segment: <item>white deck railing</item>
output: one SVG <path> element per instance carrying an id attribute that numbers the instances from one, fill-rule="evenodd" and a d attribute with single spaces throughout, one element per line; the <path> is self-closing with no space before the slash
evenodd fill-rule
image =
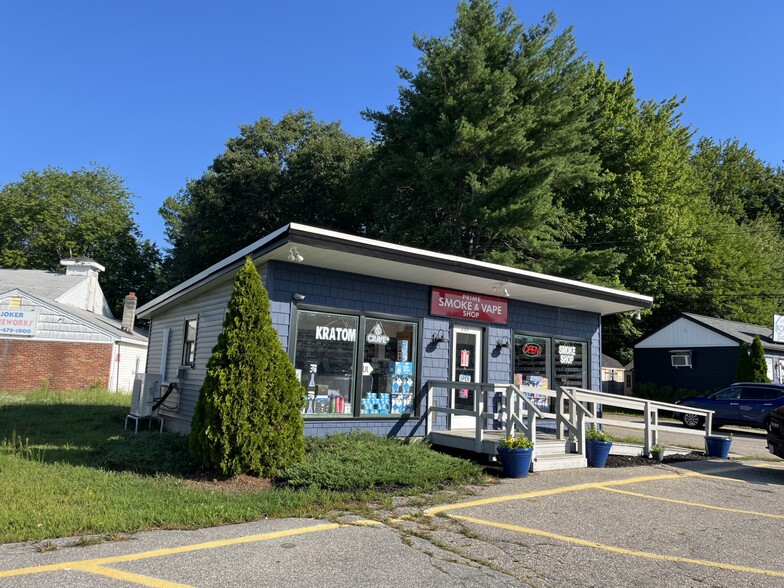
<path id="1" fill-rule="evenodd" d="M 487 420 L 499 420 L 506 435 L 515 434 L 518 429 L 535 444 L 537 419 L 551 419 L 555 421 L 556 439 L 570 439 L 574 444 L 575 453 L 585 455 L 585 433 L 591 425 L 607 425 L 644 431 L 643 454 L 647 455 L 653 445 L 658 444 L 659 432 L 670 432 L 704 437 L 711 434 L 713 411 L 637 398 L 622 396 L 573 387 L 565 387 L 557 391 L 510 384 L 493 384 L 450 381 L 428 381 L 427 400 L 426 433 L 434 431 L 436 415 L 443 414 L 447 416 L 447 430 L 453 430 L 452 416 L 474 417 L 475 449 L 479 454 L 485 434 Z M 669 426 L 660 422 L 661 413 L 674 414 L 696 414 L 704 418 L 705 430 Z M 643 423 L 604 417 L 597 409 L 600 405 L 643 412 Z M 469 409 L 455 409 L 455 397 L 457 390 L 474 390 L 473 408 Z M 446 406 L 436 405 L 433 389 L 446 389 Z M 548 399 L 547 405 L 552 408 L 552 412 L 544 410 L 533 401 L 536 397 Z M 500 401 L 496 412 L 487 410 L 497 397 Z"/>

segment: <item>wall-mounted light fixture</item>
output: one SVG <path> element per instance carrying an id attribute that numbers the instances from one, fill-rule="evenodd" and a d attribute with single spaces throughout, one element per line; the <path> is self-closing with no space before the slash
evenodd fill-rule
<path id="1" fill-rule="evenodd" d="M 292 295 L 292 299 L 297 302 L 299 302 L 304 301 L 306 297 L 305 295 L 298 292 L 296 292 Z"/>
<path id="2" fill-rule="evenodd" d="M 497 340 L 496 344 L 496 348 L 510 348 L 510 341 L 508 337 L 504 336 Z"/>
<path id="3" fill-rule="evenodd" d="M 443 343 L 446 342 L 446 338 L 444 334 L 443 330 L 439 329 L 439 330 L 436 334 L 435 331 L 431 337 L 431 343 L 437 347 L 439 343 Z"/>
<path id="4" fill-rule="evenodd" d="M 298 251 L 296 247 L 292 246 L 289 250 L 288 255 L 288 260 L 292 262 L 296 262 L 298 263 L 304 261 L 304 259 Z"/>

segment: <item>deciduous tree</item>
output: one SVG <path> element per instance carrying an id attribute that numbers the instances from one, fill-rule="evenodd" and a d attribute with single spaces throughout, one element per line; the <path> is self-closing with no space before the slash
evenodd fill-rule
<path id="1" fill-rule="evenodd" d="M 357 165 L 369 152 L 368 141 L 351 136 L 342 130 L 339 123 L 317 122 L 311 113 L 299 111 L 284 115 L 277 123 L 263 117 L 253 124 L 240 126 L 240 135 L 227 141 L 225 152 L 218 156 L 202 177 L 189 182 L 184 190 L 166 200 L 160 211 L 164 219 L 167 239 L 172 247 L 168 267 L 170 284 L 177 283 L 289 222 L 301 222 L 355 233 L 358 221 L 347 194 Z"/>
<path id="2" fill-rule="evenodd" d="M 134 290 L 141 301 L 146 301 L 159 292 L 160 255 L 154 243 L 143 241 L 134 218 L 133 195 L 125 188 L 123 180 L 107 168 L 98 165 L 69 172 L 50 167 L 40 171 L 33 170 L 23 174 L 20 181 L 7 184 L 0 191 L 0 267 L 61 271 L 59 261 L 64 258 L 81 255 L 88 256 L 107 268 L 99 278 L 106 297 L 115 313 L 121 312 L 123 297 Z"/>

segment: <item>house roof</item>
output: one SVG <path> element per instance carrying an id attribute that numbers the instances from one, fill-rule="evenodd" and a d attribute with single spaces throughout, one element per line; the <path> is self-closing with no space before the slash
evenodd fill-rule
<path id="1" fill-rule="evenodd" d="M 601 368 L 616 369 L 622 370 L 626 368 L 617 360 L 604 354 L 601 355 L 602 363 Z"/>
<path id="2" fill-rule="evenodd" d="M 593 312 L 603 315 L 637 310 L 651 306 L 652 297 L 501 265 L 394 244 L 299 224 L 292 223 L 283 227 L 219 262 L 139 308 L 138 316 L 147 318 L 182 297 L 190 295 L 218 279 L 237 270 L 248 255 L 257 265 L 271 260 L 286 261 L 328 269 L 496 296 L 501 292 L 508 292 L 509 298 L 545 305 Z"/>
<path id="3" fill-rule="evenodd" d="M 764 326 L 715 318 L 691 313 L 681 313 L 681 316 L 693 321 L 703 326 L 733 339 L 739 342 L 752 343 L 755 336 L 759 336 L 762 344 L 763 348 L 773 350 L 784 352 L 784 344 L 773 342 L 772 337 L 773 331 L 772 326 Z"/>
<path id="4" fill-rule="evenodd" d="M 39 270 L 9 269 L 0 269 L 0 297 L 11 292 L 18 291 L 44 303 L 104 331 L 109 335 L 118 339 L 133 340 L 146 343 L 147 338 L 146 333 L 140 329 L 134 329 L 133 334 L 121 329 L 122 323 L 114 318 L 91 312 L 57 300 L 86 280 L 88 276 L 80 275 L 66 275 L 58 272 Z"/>
<path id="5" fill-rule="evenodd" d="M 42 299 L 54 301 L 79 285 L 85 280 L 85 276 L 77 275 L 67 275 L 63 273 L 52 271 L 17 269 L 0 269 L 0 288 L 4 291 L 16 288 Z"/>

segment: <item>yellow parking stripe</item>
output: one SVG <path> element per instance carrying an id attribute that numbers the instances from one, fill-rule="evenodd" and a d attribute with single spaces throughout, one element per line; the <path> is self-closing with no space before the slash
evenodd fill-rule
<path id="1" fill-rule="evenodd" d="M 386 526 L 382 522 L 369 519 L 361 519 L 352 521 L 348 525 L 355 526 Z"/>
<path id="2" fill-rule="evenodd" d="M 339 528 L 340 524 L 330 523 L 256 535 L 239 537 L 171 548 L 81 561 L 77 561 L 0 571 L 0 578 L 63 570 L 80 566 L 95 566 L 153 558 L 221 547 L 261 541 Z"/>
<path id="3" fill-rule="evenodd" d="M 784 577 L 784 572 L 763 569 L 712 561 L 657 554 L 621 548 L 581 539 L 503 523 L 499 523 L 451 514 L 448 517 L 471 523 L 524 533 L 548 538 L 582 546 L 598 549 L 615 553 L 648 559 L 691 564 L 733 571 L 744 572 L 777 577 Z"/>
<path id="4" fill-rule="evenodd" d="M 154 588 L 195 588 L 189 585 L 167 581 L 160 579 L 101 566 L 93 565 L 87 565 L 77 564 L 71 568 L 124 581 Z"/>
<path id="5" fill-rule="evenodd" d="M 722 511 L 765 517 L 784 519 L 784 515 L 757 512 L 716 506 L 699 503 L 678 500 L 642 494 L 605 486 L 598 488 L 602 490 L 639 497 L 647 499 L 656 500 L 678 504 Z"/>
<path id="6" fill-rule="evenodd" d="M 645 482 L 698 476 L 699 474 L 690 472 L 672 474 L 648 476 L 617 480 L 607 482 L 589 483 L 546 490 L 536 491 L 520 494 L 502 496 L 461 503 L 446 505 L 430 508 L 425 511 L 425 515 L 432 516 L 442 512 L 515 500 L 553 495 L 557 494 L 611 486 L 626 485 Z"/>

